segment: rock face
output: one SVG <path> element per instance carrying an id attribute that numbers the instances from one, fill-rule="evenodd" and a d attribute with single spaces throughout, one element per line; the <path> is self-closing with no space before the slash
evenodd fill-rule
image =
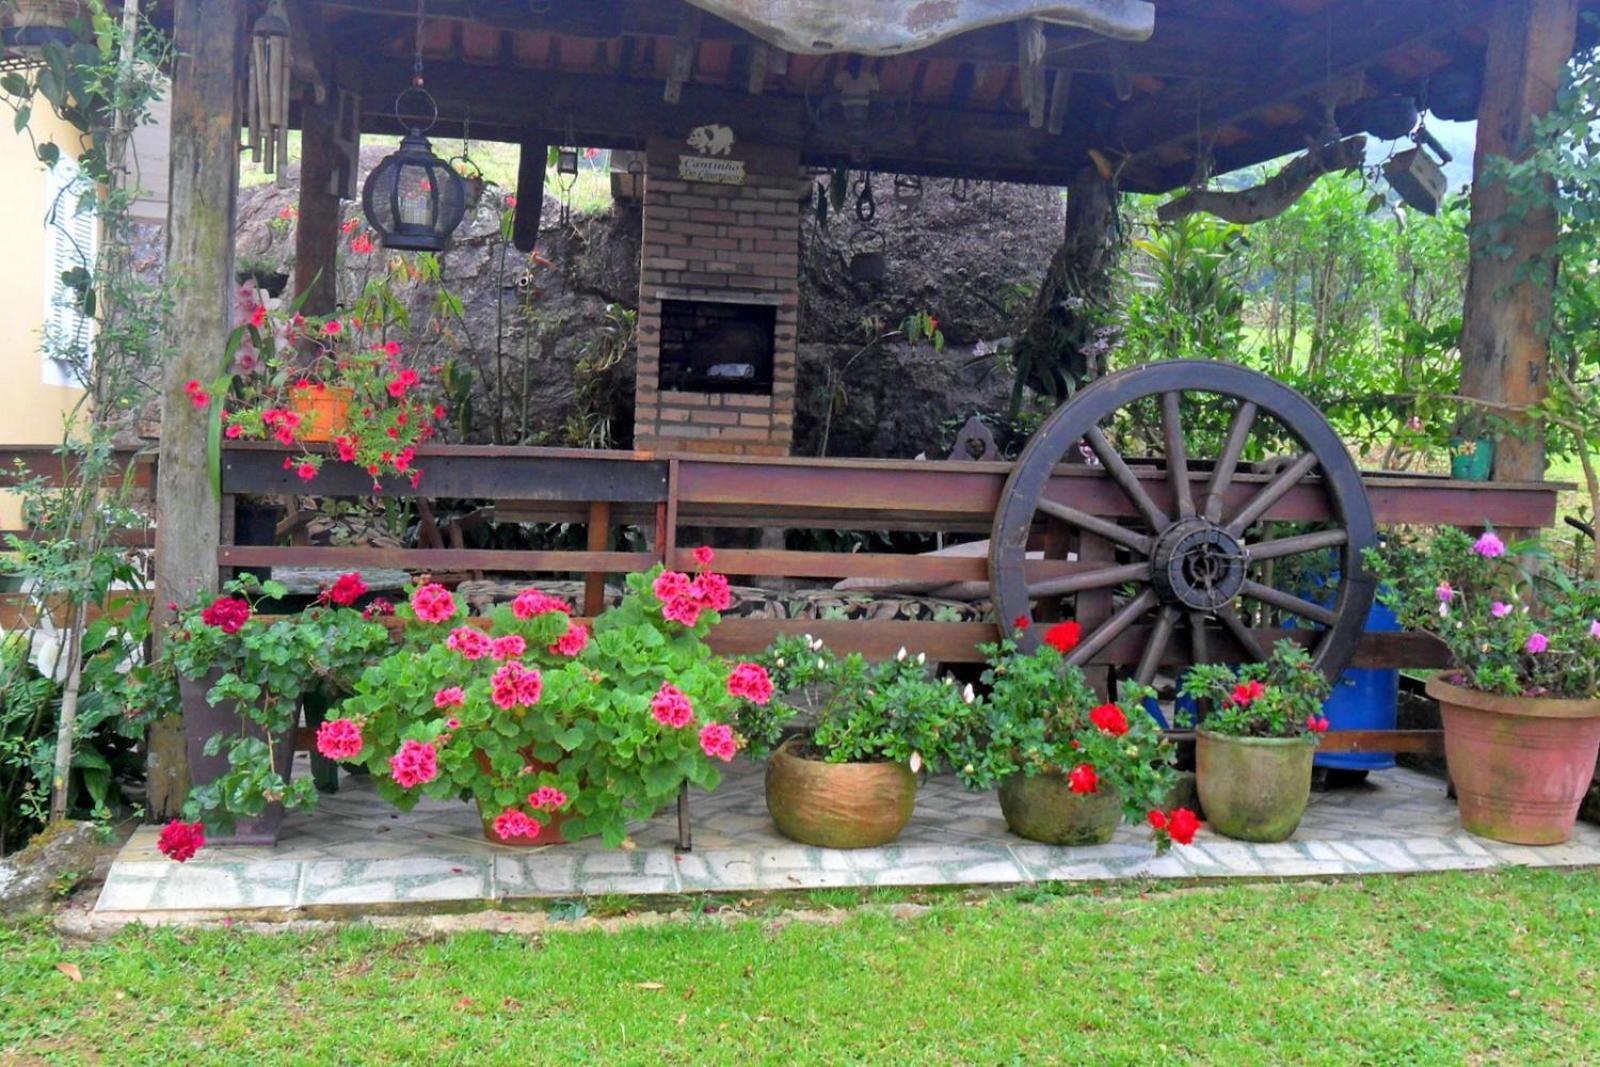
<path id="1" fill-rule="evenodd" d="M 104 846 L 97 828 L 92 822 L 77 822 L 49 828 L 39 834 L 21 851 L 0 861 L 0 915 L 17 918 L 45 913 L 76 884 L 91 873 Z"/>
<path id="2" fill-rule="evenodd" d="M 1062 230 L 1061 200 L 1055 189 L 926 182 L 920 201 L 897 200 L 889 176 L 873 176 L 878 205 L 873 227 L 860 224 L 851 206 L 822 226 L 809 212 L 803 224 L 800 374 L 795 452 L 800 455 L 911 456 L 947 449 L 955 428 L 975 411 L 1003 410 L 1009 391 L 1009 369 L 986 355 L 1019 321 Z M 621 206 L 561 223 L 559 203 L 546 197 L 538 251 L 527 257 L 502 240 L 506 193 L 490 188 L 463 223 L 453 247 L 442 258 L 439 284 L 395 274 L 396 290 L 411 311 L 412 350 L 471 374 L 453 435 L 472 442 L 626 448 L 631 444 L 633 391 L 632 313 L 637 307 L 640 223 L 638 209 Z M 241 265 L 289 269 L 299 167 L 291 164 L 284 189 L 265 184 L 241 191 L 236 242 Z M 339 292 L 346 303 L 403 257 L 351 252 L 347 245 L 340 253 Z M 924 311 L 938 318 L 947 344 L 940 353 L 929 343 L 908 344 L 898 332 L 907 316 Z M 876 285 L 851 279 L 850 258 L 855 250 L 882 247 L 886 278 Z M 432 305 L 440 284 L 461 300 L 463 313 L 438 322 Z M 363 166 L 376 164 L 383 150 L 364 151 Z M 344 217 L 359 220 L 359 206 L 350 203 Z"/>

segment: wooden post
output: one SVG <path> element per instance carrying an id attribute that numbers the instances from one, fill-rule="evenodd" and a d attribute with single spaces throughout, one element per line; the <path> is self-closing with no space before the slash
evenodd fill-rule
<path id="1" fill-rule="evenodd" d="M 609 502 L 598 501 L 590 503 L 589 507 L 586 542 L 587 551 L 602 552 L 609 548 L 611 506 Z M 585 583 L 583 612 L 591 617 L 596 617 L 604 611 L 606 574 L 602 572 L 590 572 L 586 574 Z"/>
<path id="2" fill-rule="evenodd" d="M 1552 108 L 1564 69 L 1574 46 L 1578 0 L 1506 0 L 1489 6 L 1484 86 L 1479 108 L 1471 212 L 1472 251 L 1464 312 L 1461 391 L 1465 395 L 1504 405 L 1521 406 L 1539 402 L 1548 392 L 1548 321 L 1551 316 L 1556 269 L 1554 259 L 1541 260 L 1557 238 L 1554 211 L 1510 204 L 1504 184 L 1485 179 L 1485 165 L 1492 156 L 1516 158 L 1527 152 L 1533 120 Z M 1506 437 L 1497 443 L 1492 476 L 1499 481 L 1540 480 L 1545 470 L 1545 445 L 1541 434 L 1522 440 Z M 1510 255 L 1501 255 L 1495 245 L 1509 245 Z M 1501 232 L 1497 224 L 1510 216 L 1513 221 Z"/>
<path id="3" fill-rule="evenodd" d="M 341 202 L 337 191 L 338 161 L 334 148 L 338 117 L 338 98 L 335 92 L 321 105 L 307 100 L 302 106 L 301 180 L 295 242 L 295 272 L 293 290 L 295 294 L 310 293 L 301 310 L 308 315 L 326 315 L 333 312 L 337 301 L 336 258 L 340 232 Z"/>
<path id="4" fill-rule="evenodd" d="M 217 378 L 232 321 L 233 293 L 233 226 L 239 143 L 238 87 L 243 67 L 243 6 L 230 0 L 177 0 L 173 21 L 175 50 L 170 136 L 170 194 L 167 234 L 166 276 L 173 303 L 167 338 L 173 351 L 162 373 L 162 422 L 158 474 L 155 602 L 160 622 L 169 621 L 166 603 L 187 604 L 217 587 L 220 508 L 210 482 L 207 460 L 208 410 L 196 409 L 185 394 L 184 383 L 194 378 L 207 383 Z M 151 729 L 148 757 L 149 809 L 153 818 L 176 816 L 188 789 L 188 771 L 181 726 L 168 721 Z"/>

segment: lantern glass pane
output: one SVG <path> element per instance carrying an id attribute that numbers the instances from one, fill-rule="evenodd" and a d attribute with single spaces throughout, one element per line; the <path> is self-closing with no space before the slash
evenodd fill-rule
<path id="1" fill-rule="evenodd" d="M 429 170 L 425 167 L 413 165 L 403 165 L 398 168 L 398 187 L 397 191 L 398 221 L 401 226 L 408 227 L 432 228 L 435 214 L 433 188 Z"/>

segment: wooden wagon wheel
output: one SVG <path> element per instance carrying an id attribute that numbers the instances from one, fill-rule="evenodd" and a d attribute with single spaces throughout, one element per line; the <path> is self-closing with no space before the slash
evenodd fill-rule
<path id="1" fill-rule="evenodd" d="M 1304 397 L 1269 377 L 1235 365 L 1197 359 L 1152 363 L 1113 374 L 1087 387 L 1056 411 L 1030 440 L 1007 481 L 991 533 L 990 570 L 997 620 L 1007 633 L 1019 617 L 1031 617 L 1035 600 L 1131 587 L 1103 621 L 1086 620 L 1081 642 L 1068 656 L 1069 663 L 1084 665 L 1146 616 L 1154 616 L 1134 677 L 1148 685 L 1180 628 L 1187 629 L 1191 662 L 1240 658 L 1220 655 L 1222 630 L 1252 659 L 1268 654 L 1239 608 L 1250 600 L 1297 626 L 1318 628 L 1311 651 L 1317 667 L 1332 679 L 1350 663 L 1373 598 L 1374 584 L 1363 568 L 1361 552 L 1375 543 L 1375 523 L 1358 469 L 1327 420 Z M 1114 545 L 1116 558 L 1029 581 L 1025 571 L 1029 537 L 1041 515 Z M 1105 511 L 1130 515 L 1124 523 L 1090 513 L 1067 499 L 1068 478 L 1050 480 L 1059 463 L 1093 456 L 1127 503 Z M 1341 579 L 1331 606 L 1274 585 L 1265 562 L 1331 551 Z M 1320 506 L 1300 507 L 1298 513 L 1326 515 L 1319 529 L 1268 540 L 1261 516 L 1315 472 L 1307 487 L 1321 498 Z M 1197 412 L 1201 403 L 1214 412 L 1232 411 L 1217 460 L 1203 464 L 1190 459 L 1182 411 Z M 1118 412 L 1140 417 L 1154 438 L 1158 429 L 1166 461 L 1128 462 L 1106 435 Z M 1240 463 L 1251 440 L 1294 441 L 1302 451 L 1281 461 L 1272 473 L 1253 487 L 1239 480 Z M 1039 626 L 1012 634 L 1025 649 L 1038 647 Z"/>

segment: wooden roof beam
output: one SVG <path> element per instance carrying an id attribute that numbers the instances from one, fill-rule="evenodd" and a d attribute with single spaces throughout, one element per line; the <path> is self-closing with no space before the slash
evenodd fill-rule
<path id="1" fill-rule="evenodd" d="M 1272 106 L 1310 94 L 1380 62 L 1389 53 L 1453 32 L 1478 13 L 1472 0 L 1417 0 L 1375 8 L 1358 0 L 1346 0 L 1325 16 L 1302 20 L 1274 62 L 1263 59 L 1254 66 L 1264 73 L 1235 88 L 1220 92 L 1215 85 L 1190 85 L 1172 88 L 1119 110 L 1111 142 L 1137 161 L 1171 145 L 1195 138 L 1197 130 L 1207 131 L 1252 117 Z"/>

